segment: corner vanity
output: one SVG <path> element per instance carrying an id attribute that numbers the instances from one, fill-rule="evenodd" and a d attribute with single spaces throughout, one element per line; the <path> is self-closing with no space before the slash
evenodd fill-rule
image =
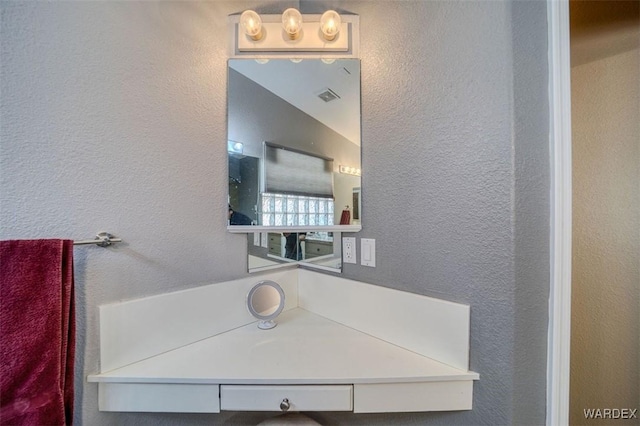
<path id="1" fill-rule="evenodd" d="M 248 233 L 248 267 L 268 272 L 242 279 L 100 307 L 100 372 L 89 376 L 87 381 L 99 384 L 99 409 L 105 411 L 217 413 L 223 411 L 345 411 L 357 413 L 471 410 L 474 384 L 479 374 L 469 370 L 469 306 L 341 278 L 334 274 L 341 271 L 341 233 L 361 230 L 362 200 L 360 117 L 359 17 L 329 11 L 321 15 L 305 15 L 293 37 L 282 37 L 283 17 L 276 15 L 259 16 L 253 10 L 229 18 L 231 48 L 228 72 L 228 231 L 234 233 Z M 261 319 L 263 307 L 252 306 L 251 296 L 257 282 L 275 282 L 280 296 L 277 310 Z M 295 234 L 292 242 L 284 240 L 283 233 L 305 233 L 305 239 Z M 298 267 L 328 270 L 330 275 Z M 288 249 L 296 256 L 284 256 Z"/>
<path id="2" fill-rule="evenodd" d="M 357 413 L 468 410 L 472 408 L 473 382 L 480 377 L 468 369 L 469 307 L 427 297 L 362 283 L 302 269 L 295 269 L 100 307 L 101 335 L 101 372 L 88 377 L 88 381 L 99 383 L 99 408 L 104 411 L 187 412 L 214 413 L 222 411 L 351 411 Z M 246 295 L 254 284 L 263 279 L 273 280 L 281 285 L 285 294 L 284 312 L 277 318 L 277 327 L 261 330 L 246 308 Z"/>

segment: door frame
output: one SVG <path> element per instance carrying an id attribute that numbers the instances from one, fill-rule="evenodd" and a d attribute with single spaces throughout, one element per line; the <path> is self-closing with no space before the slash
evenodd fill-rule
<path id="1" fill-rule="evenodd" d="M 571 316 L 571 231 L 572 227 L 571 134 L 571 92 L 569 0 L 547 0 L 549 82 L 551 184 L 550 251 L 551 272 L 550 281 L 547 368 L 547 405 L 546 424 L 550 426 L 569 424 L 570 346 Z"/>

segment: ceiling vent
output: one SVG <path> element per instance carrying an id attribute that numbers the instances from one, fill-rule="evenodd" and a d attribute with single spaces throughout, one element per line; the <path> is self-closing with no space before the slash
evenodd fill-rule
<path id="1" fill-rule="evenodd" d="M 340 99 L 340 95 L 339 97 L 335 92 L 328 88 L 322 92 L 318 94 L 318 97 L 324 101 L 324 102 L 328 102 L 332 101 L 336 99 Z"/>

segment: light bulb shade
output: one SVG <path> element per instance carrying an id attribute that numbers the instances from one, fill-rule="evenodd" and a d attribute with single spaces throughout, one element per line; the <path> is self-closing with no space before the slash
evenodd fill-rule
<path id="1" fill-rule="evenodd" d="M 320 26 L 323 36 L 326 40 L 331 41 L 335 39 L 340 30 L 341 26 L 341 17 L 335 10 L 329 10 L 322 14 L 320 21 Z"/>
<path id="2" fill-rule="evenodd" d="M 262 37 L 262 21 L 258 13 L 252 10 L 245 10 L 241 15 L 240 20 L 240 24 L 244 30 L 245 34 L 253 40 L 260 40 Z"/>
<path id="3" fill-rule="evenodd" d="M 303 21 L 301 13 L 297 9 L 293 8 L 289 8 L 283 12 L 282 16 L 282 20 L 283 28 L 289 37 L 290 39 L 294 40 L 298 38 L 300 33 L 302 29 L 302 25 Z"/>

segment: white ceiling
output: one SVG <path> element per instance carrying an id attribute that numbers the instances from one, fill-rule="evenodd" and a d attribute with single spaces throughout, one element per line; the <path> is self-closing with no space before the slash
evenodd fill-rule
<path id="1" fill-rule="evenodd" d="M 259 63 L 252 59 L 229 60 L 229 66 L 257 83 L 348 139 L 360 147 L 360 64 L 358 59 L 338 59 L 331 63 L 326 63 L 318 59 L 306 59 L 296 63 L 288 59 L 272 59 L 263 64 Z M 317 96 L 329 88 L 341 98 L 325 102 Z"/>

